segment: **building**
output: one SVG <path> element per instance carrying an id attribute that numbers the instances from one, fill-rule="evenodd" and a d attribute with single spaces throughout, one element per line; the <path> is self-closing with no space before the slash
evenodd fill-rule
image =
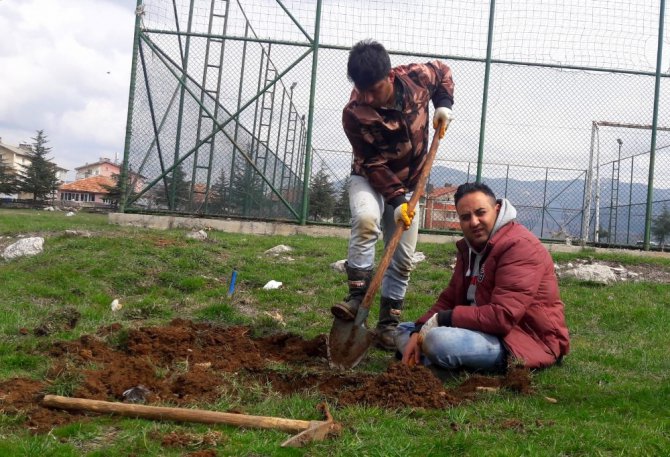
<path id="1" fill-rule="evenodd" d="M 75 181 L 59 186 L 57 199 L 64 203 L 80 206 L 98 206 L 114 204 L 117 203 L 109 196 L 110 189 L 116 187 L 117 183 L 122 171 L 121 167 L 122 166 L 108 158 L 101 157 L 98 161 L 91 164 L 87 164 L 75 168 L 76 173 Z M 145 178 L 139 174 L 131 172 L 130 176 L 135 192 L 139 192 L 143 187 L 145 183 Z"/>
<path id="2" fill-rule="evenodd" d="M 74 204 L 78 206 L 92 206 L 109 205 L 115 203 L 109 196 L 111 188 L 116 187 L 116 180 L 110 177 L 104 176 L 93 176 L 82 179 L 73 182 L 61 185 L 58 190 L 57 198 L 62 203 Z"/>
<path id="3" fill-rule="evenodd" d="M 20 143 L 18 147 L 9 145 L 2 142 L 2 138 L 0 138 L 0 161 L 4 163 L 13 174 L 18 174 L 32 163 L 32 144 Z M 57 179 L 61 182 L 65 182 L 69 170 L 56 166 Z M 4 195 L 0 194 L 0 197 L 16 198 L 21 199 L 32 199 L 34 195 L 27 193 L 19 193 L 12 195 Z"/>
<path id="4" fill-rule="evenodd" d="M 91 164 L 86 163 L 85 165 L 75 168 L 76 175 L 75 176 L 75 181 L 94 176 L 100 176 L 113 177 L 114 175 L 119 176 L 121 173 L 121 165 L 118 164 L 116 160 L 113 162 L 108 158 L 100 157 L 98 161 Z"/>
<path id="5" fill-rule="evenodd" d="M 457 187 L 453 186 L 435 188 L 426 196 L 424 210 L 424 219 L 423 228 L 437 230 L 461 230 L 459 221 L 455 205 L 454 197 Z"/>

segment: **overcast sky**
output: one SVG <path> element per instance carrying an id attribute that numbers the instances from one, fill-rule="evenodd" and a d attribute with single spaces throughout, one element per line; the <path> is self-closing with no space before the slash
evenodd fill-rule
<path id="1" fill-rule="evenodd" d="M 95 161 L 100 157 L 123 158 L 136 0 L 0 0 L 0 28 L 2 35 L 0 42 L 0 135 L 3 143 L 15 146 L 23 142 L 32 143 L 36 130 L 45 130 L 54 162 L 71 171 L 69 178 L 74 179 L 74 168 Z"/>

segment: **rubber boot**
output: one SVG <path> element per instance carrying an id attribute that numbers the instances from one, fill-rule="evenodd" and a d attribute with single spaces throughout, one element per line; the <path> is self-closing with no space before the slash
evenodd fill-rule
<path id="1" fill-rule="evenodd" d="M 382 349 L 393 351 L 397 350 L 394 339 L 397 327 L 400 321 L 400 317 L 403 306 L 403 299 L 397 300 L 385 297 L 381 297 L 379 320 L 376 327 L 377 335 L 377 346 Z"/>
<path id="2" fill-rule="evenodd" d="M 331 307 L 331 313 L 336 317 L 343 320 L 353 320 L 356 316 L 359 307 L 369 287 L 372 276 L 372 270 L 364 270 L 350 267 L 346 261 L 345 266 L 348 278 L 349 294 L 342 303 L 339 303 Z"/>

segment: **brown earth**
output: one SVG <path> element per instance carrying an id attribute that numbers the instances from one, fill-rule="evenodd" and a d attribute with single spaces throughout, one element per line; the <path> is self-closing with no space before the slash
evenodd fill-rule
<path id="1" fill-rule="evenodd" d="M 182 320 L 174 320 L 168 326 L 125 329 L 117 324 L 100 328 L 96 335 L 86 335 L 73 342 L 57 342 L 39 350 L 53 358 L 53 364 L 43 381 L 15 378 L 0 383 L 0 413 L 25 416 L 25 426 L 36 433 L 44 433 L 61 424 L 86 421 L 90 416 L 85 413 L 66 412 L 42 407 L 39 402 L 45 393 L 55 393 L 57 387 L 69 382 L 76 386 L 71 396 L 83 398 L 121 402 L 136 401 L 153 404 L 204 408 L 224 395 L 239 399 L 246 389 L 283 395 L 317 391 L 335 408 L 347 405 L 371 405 L 392 409 L 404 407 L 425 408 L 444 408 L 477 398 L 483 390 L 507 389 L 524 394 L 532 393 L 530 372 L 519 368 L 510 368 L 505 376 L 470 375 L 460 386 L 449 390 L 429 369 L 422 366 L 410 368 L 393 359 L 385 373 L 375 374 L 353 371 L 343 372 L 333 371 L 327 366 L 325 334 L 308 341 L 290 333 L 253 338 L 248 327 L 222 327 Z M 191 444 L 199 439 L 187 434 L 175 434 L 162 437 L 165 446 Z M 220 436 L 199 437 L 204 442 L 219 441 Z"/>

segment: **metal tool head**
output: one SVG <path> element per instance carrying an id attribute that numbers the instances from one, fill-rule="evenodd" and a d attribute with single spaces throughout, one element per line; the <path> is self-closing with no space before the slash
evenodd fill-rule
<path id="1" fill-rule="evenodd" d="M 369 347 L 375 339 L 375 333 L 369 330 L 364 323 L 358 325 L 356 321 L 346 321 L 335 317 L 328 339 L 328 359 L 332 368 L 343 369 L 349 369 L 355 367 L 364 357 Z"/>

